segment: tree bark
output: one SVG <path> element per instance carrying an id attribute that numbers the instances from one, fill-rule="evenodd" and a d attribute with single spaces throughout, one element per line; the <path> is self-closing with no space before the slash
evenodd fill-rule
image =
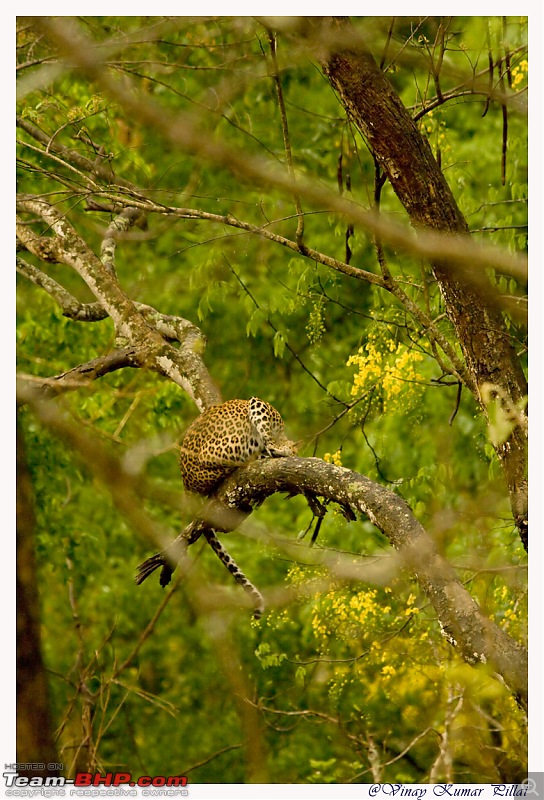
<path id="1" fill-rule="evenodd" d="M 135 304 L 124 292 L 111 268 L 107 269 L 86 243 L 57 209 L 41 199 L 21 194 L 16 201 L 20 211 L 38 215 L 53 231 L 52 235 L 38 236 L 31 227 L 18 220 L 17 233 L 20 240 L 29 251 L 44 261 L 54 260 L 68 265 L 81 276 L 114 323 L 117 335 L 133 347 L 139 366 L 147 366 L 170 378 L 187 392 L 201 411 L 215 403 L 221 402 L 220 392 L 211 379 L 199 353 L 202 343 L 199 330 L 187 321 L 161 314 L 149 306 Z M 184 346 L 178 349 L 172 348 L 168 340 L 171 335 L 178 341 L 184 341 Z"/>
<path id="2" fill-rule="evenodd" d="M 462 236 L 469 235 L 468 226 L 425 137 L 421 135 L 398 95 L 370 54 L 362 47 L 336 51 L 324 55 L 322 62 L 323 70 L 343 105 L 365 139 L 371 152 L 387 176 L 398 198 L 405 208 L 415 228 L 429 228 Z M 506 406 L 520 403 L 527 394 L 527 383 L 499 309 L 491 301 L 491 285 L 488 293 L 462 280 L 462 275 L 449 269 L 446 261 L 433 260 L 431 265 L 444 299 L 447 314 L 455 329 L 469 371 L 473 379 L 473 393 L 485 411 L 485 385 L 498 386 Z M 507 439 L 495 448 L 503 467 L 514 518 L 523 542 L 527 546 L 528 520 L 526 466 L 527 436 L 523 427 L 516 425 Z M 338 28 L 345 29 L 350 41 L 354 41 L 354 30 L 345 18 L 334 18 L 322 23 L 324 32 L 327 26 L 334 26 L 337 40 Z"/>
<path id="3" fill-rule="evenodd" d="M 59 774 L 58 769 L 47 767 L 58 763 L 50 712 L 48 683 L 41 651 L 40 630 L 40 613 L 34 547 L 34 532 L 35 524 L 31 480 L 25 457 L 22 435 L 17 425 L 17 577 L 16 581 L 17 601 L 17 672 L 16 689 L 17 711 L 16 734 L 16 763 L 34 765 L 33 769 L 18 769 L 19 775 L 44 777 Z"/>
<path id="4" fill-rule="evenodd" d="M 367 517 L 386 537 L 401 557 L 403 563 L 413 574 L 437 613 L 444 635 L 468 664 L 488 664 L 508 685 L 522 707 L 527 708 L 528 688 L 528 651 L 487 617 L 459 580 L 453 568 L 439 552 L 432 538 L 418 521 L 402 498 L 361 474 L 325 462 L 318 458 L 291 457 L 258 461 L 239 469 L 220 486 L 216 498 L 231 510 L 236 509 L 241 513 L 248 513 L 275 492 L 308 493 L 337 503 Z M 240 524 L 240 517 L 235 515 L 235 526 Z"/>

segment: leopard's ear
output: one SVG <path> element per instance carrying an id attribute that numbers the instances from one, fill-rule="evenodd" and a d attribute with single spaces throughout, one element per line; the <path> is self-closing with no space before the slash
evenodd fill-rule
<path id="1" fill-rule="evenodd" d="M 251 411 L 260 410 L 265 410 L 269 412 L 280 413 L 266 401 L 258 397 L 254 396 L 249 399 L 249 407 Z"/>
<path id="2" fill-rule="evenodd" d="M 249 401 L 249 414 L 254 421 L 275 412 L 274 411 L 271 406 L 265 401 L 257 397 L 252 397 Z"/>

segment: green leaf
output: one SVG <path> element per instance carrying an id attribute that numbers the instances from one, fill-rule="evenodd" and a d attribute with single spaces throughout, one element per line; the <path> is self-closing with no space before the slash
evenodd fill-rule
<path id="1" fill-rule="evenodd" d="M 266 316 L 259 307 L 253 311 L 250 318 L 247 323 L 246 328 L 246 332 L 247 336 L 255 336 L 262 326 L 265 321 L 266 323 Z"/>
<path id="2" fill-rule="evenodd" d="M 274 353 L 275 357 L 281 359 L 284 354 L 286 342 L 284 337 L 281 331 L 276 331 L 273 340 Z"/>

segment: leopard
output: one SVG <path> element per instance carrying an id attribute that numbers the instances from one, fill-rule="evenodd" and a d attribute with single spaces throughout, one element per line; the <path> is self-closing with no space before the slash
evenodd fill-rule
<path id="1" fill-rule="evenodd" d="M 267 402 L 252 396 L 249 400 L 239 399 L 229 400 L 221 404 L 212 406 L 197 418 L 188 428 L 181 443 L 180 454 L 180 467 L 183 483 L 187 490 L 203 496 L 209 497 L 219 485 L 237 468 L 257 459 L 295 455 L 299 444 L 287 439 L 284 432 L 284 422 L 279 412 Z"/>
<path id="2" fill-rule="evenodd" d="M 285 435 L 284 422 L 279 412 L 267 402 L 257 397 L 248 399 L 234 399 L 209 407 L 187 429 L 180 443 L 180 453 L 179 464 L 183 483 L 187 492 L 206 498 L 211 498 L 225 479 L 240 467 L 255 460 L 293 456 L 297 454 L 300 443 L 289 440 Z M 163 588 L 170 582 L 175 565 L 185 554 L 189 544 L 193 543 L 203 534 L 209 545 L 235 579 L 251 597 L 254 605 L 253 617 L 259 620 L 264 610 L 264 601 L 262 595 L 245 575 L 217 537 L 216 531 L 202 520 L 195 520 L 164 550 L 147 559 L 137 569 L 136 582 L 138 586 L 157 569 L 161 567 L 160 584 Z"/>

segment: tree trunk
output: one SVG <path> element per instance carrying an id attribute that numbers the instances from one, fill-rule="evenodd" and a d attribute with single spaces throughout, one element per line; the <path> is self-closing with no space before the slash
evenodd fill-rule
<path id="1" fill-rule="evenodd" d="M 425 137 L 421 135 L 399 97 L 370 54 L 361 48 L 329 52 L 322 62 L 323 69 L 349 115 L 363 135 L 371 152 L 387 176 L 398 198 L 405 208 L 413 225 L 466 236 L 470 231 Z M 498 388 L 505 412 L 527 395 L 527 383 L 500 311 L 487 294 L 459 279 L 459 275 L 449 270 L 447 264 L 436 261 L 431 265 L 443 296 L 448 316 L 454 326 L 469 371 L 474 380 L 473 394 L 485 410 L 485 383 Z M 527 548 L 527 530 L 526 431 L 517 424 L 506 441 L 496 446 L 496 451 L 502 464 L 509 492 L 513 514 L 523 542 Z M 349 30 L 349 40 L 354 42 L 354 33 L 349 23 L 343 17 L 328 23 Z"/>
<path id="2" fill-rule="evenodd" d="M 16 690 L 17 710 L 16 733 L 16 758 L 18 764 L 32 765 L 32 768 L 18 769 L 19 775 L 44 777 L 58 774 L 57 759 L 50 713 L 48 683 L 41 652 L 40 633 L 40 616 L 34 548 L 34 534 L 35 524 L 31 480 L 26 462 L 22 435 L 18 426 L 17 431 L 17 578 L 16 582 L 17 600 L 17 682 Z"/>

